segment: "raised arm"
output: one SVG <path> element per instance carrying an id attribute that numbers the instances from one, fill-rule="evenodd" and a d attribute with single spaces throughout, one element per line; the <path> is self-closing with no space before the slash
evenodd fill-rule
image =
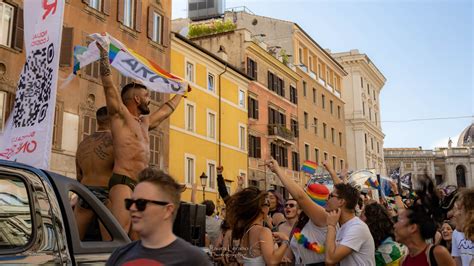
<path id="1" fill-rule="evenodd" d="M 337 175 L 337 174 L 329 164 L 329 162 L 324 160 L 323 165 L 325 168 L 329 173 L 333 181 L 334 185 L 341 183 L 343 183 L 343 182 Z"/>
<path id="2" fill-rule="evenodd" d="M 119 114 L 123 114 L 125 107 L 122 101 L 120 94 L 118 90 L 114 84 L 112 78 L 111 67 L 109 61 L 108 52 L 104 49 L 98 44 L 97 45 L 100 51 L 100 73 L 103 86 L 105 94 L 107 109 L 109 116 L 113 116 Z"/>
<path id="3" fill-rule="evenodd" d="M 218 166 L 217 169 L 217 181 L 218 191 L 220 196 L 224 201 L 224 203 L 226 203 L 230 196 L 229 196 L 223 175 L 222 176 L 223 170 L 223 166 Z"/>
<path id="4" fill-rule="evenodd" d="M 178 94 L 173 97 L 173 98 L 166 102 L 156 111 L 150 115 L 150 125 L 149 130 L 151 130 L 159 126 L 159 124 L 171 115 L 177 107 L 183 96 Z"/>
<path id="5" fill-rule="evenodd" d="M 291 179 L 287 177 L 279 166 L 277 161 L 272 158 L 272 159 L 266 161 L 266 165 L 274 172 L 288 190 L 288 191 L 297 202 L 302 209 L 308 216 L 315 225 L 320 226 L 326 226 L 327 214 L 324 208 L 320 206 L 313 202 L 303 189 L 295 182 Z"/>
<path id="6" fill-rule="evenodd" d="M 395 196 L 394 195 L 395 201 L 395 203 L 397 207 L 397 212 L 399 213 L 404 210 L 405 210 L 405 207 L 401 197 L 399 193 L 397 184 L 393 181 L 390 181 L 390 185 L 391 189 Z"/>

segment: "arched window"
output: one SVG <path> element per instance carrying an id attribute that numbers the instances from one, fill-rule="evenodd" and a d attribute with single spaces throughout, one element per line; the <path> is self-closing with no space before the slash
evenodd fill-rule
<path id="1" fill-rule="evenodd" d="M 465 173 L 466 171 L 464 166 L 460 165 L 459 164 L 456 168 L 457 186 L 460 187 L 466 187 L 466 180 Z"/>

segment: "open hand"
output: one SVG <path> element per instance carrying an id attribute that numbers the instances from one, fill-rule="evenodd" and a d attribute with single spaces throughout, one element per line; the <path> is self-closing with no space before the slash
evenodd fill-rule
<path id="1" fill-rule="evenodd" d="M 277 161 L 271 157 L 269 158 L 271 159 L 266 160 L 265 163 L 266 166 L 269 167 L 270 170 L 275 173 L 279 170 L 279 166 Z"/>
<path id="2" fill-rule="evenodd" d="M 327 224 L 329 225 L 336 226 L 338 222 L 341 215 L 341 211 L 338 207 L 338 209 L 332 211 L 328 213 L 327 220 Z"/>

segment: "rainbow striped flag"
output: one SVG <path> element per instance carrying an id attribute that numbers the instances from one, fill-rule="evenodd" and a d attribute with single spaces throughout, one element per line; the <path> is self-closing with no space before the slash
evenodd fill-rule
<path id="1" fill-rule="evenodd" d="M 366 186 L 376 189 L 380 188 L 379 187 L 379 183 L 377 179 L 373 180 L 371 179 L 373 178 L 368 178 L 365 183 L 365 185 L 368 185 Z"/>
<path id="2" fill-rule="evenodd" d="M 306 173 L 310 174 L 314 174 L 316 170 L 317 166 L 318 167 L 316 162 L 311 161 L 309 160 L 305 160 L 303 164 L 301 170 Z"/>
<path id="3" fill-rule="evenodd" d="M 133 50 L 127 47 L 119 41 L 106 33 L 95 33 L 88 36 L 95 40 L 86 47 L 76 46 L 74 49 L 74 63 L 73 74 L 75 74 L 89 64 L 99 60 L 100 56 L 100 52 L 96 43 L 98 43 L 103 47 L 108 47 L 110 64 L 123 75 L 138 81 L 151 90 L 163 93 L 184 94 L 189 90 L 187 82 L 180 78 L 169 73 L 150 60 L 140 55 Z"/>

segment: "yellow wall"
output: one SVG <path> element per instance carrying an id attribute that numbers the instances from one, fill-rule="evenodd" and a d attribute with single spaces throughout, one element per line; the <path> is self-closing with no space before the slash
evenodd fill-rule
<path id="1" fill-rule="evenodd" d="M 218 74 L 224 72 L 224 66 L 212 57 L 199 51 L 187 43 L 173 37 L 171 55 L 171 72 L 175 75 L 184 78 L 185 74 L 185 61 L 189 60 L 195 64 L 195 83 L 190 83 L 192 89 L 187 98 L 183 99 L 170 118 L 170 174 L 180 182 L 185 183 L 185 154 L 192 154 L 195 158 L 195 181 L 200 185 L 199 177 L 202 172 L 207 173 L 207 160 L 215 161 L 216 167 L 219 163 L 218 152 L 218 125 L 219 121 L 218 106 L 219 102 L 218 95 Z M 228 70 L 222 77 L 222 150 L 221 162 L 224 167 L 224 179 L 234 180 L 231 187 L 231 192 L 235 192 L 237 175 L 241 172 L 247 173 L 247 135 L 245 135 L 246 150 L 239 150 L 239 124 L 247 126 L 247 107 L 239 108 L 238 101 L 238 92 L 241 88 L 245 93 L 245 99 L 247 99 L 247 93 L 248 81 L 237 73 Z M 185 105 L 188 101 L 195 104 L 195 132 L 190 132 L 185 130 Z M 216 115 L 216 134 L 215 139 L 208 139 L 207 134 L 207 109 L 214 111 Z M 207 91 L 207 76 L 208 70 L 215 75 L 215 93 Z M 206 199 L 217 201 L 217 184 L 215 180 L 215 190 L 206 187 Z M 189 201 L 191 188 L 188 184 L 187 190 L 183 193 L 182 200 Z M 202 191 L 200 187 L 196 195 L 197 202 L 202 201 Z"/>

